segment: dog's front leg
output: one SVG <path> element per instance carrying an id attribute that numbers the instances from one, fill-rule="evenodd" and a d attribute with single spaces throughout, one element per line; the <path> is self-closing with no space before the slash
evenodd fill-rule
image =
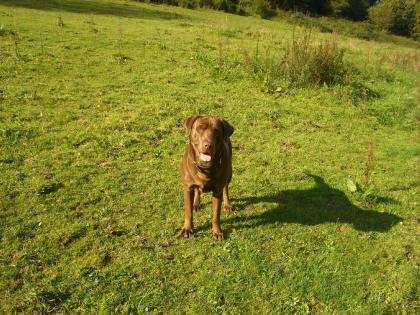
<path id="1" fill-rule="evenodd" d="M 193 215 L 192 210 L 193 206 L 194 190 L 190 188 L 184 187 L 184 200 L 185 216 L 185 220 L 184 225 L 182 230 L 182 234 L 184 238 L 188 238 L 192 235 L 193 223 Z"/>
<path id="2" fill-rule="evenodd" d="M 229 195 L 228 182 L 223 189 L 223 196 L 224 210 L 229 213 L 232 212 L 232 205 L 229 198 Z"/>
<path id="3" fill-rule="evenodd" d="M 216 190 L 218 191 L 213 191 L 212 199 L 213 217 L 212 227 L 214 239 L 221 240 L 223 239 L 223 233 L 220 226 L 220 216 L 222 197 L 222 191 L 220 190 Z"/>
<path id="4" fill-rule="evenodd" d="M 194 212 L 197 212 L 199 208 L 200 204 L 200 192 L 198 188 L 195 188 L 194 194 L 194 198 L 193 207 Z"/>

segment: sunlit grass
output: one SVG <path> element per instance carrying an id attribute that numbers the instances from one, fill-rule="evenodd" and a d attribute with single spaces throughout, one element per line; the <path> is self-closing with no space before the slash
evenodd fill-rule
<path id="1" fill-rule="evenodd" d="M 1 1 L 0 7 L 0 171 L 0 310 L 4 313 L 188 313 L 192 314 L 303 313 L 337 314 L 348 313 L 415 313 L 418 297 L 418 166 L 420 150 L 418 143 L 418 74 L 413 59 L 393 56 L 417 56 L 417 50 L 386 43 L 375 43 L 334 35 L 339 47 L 344 49 L 343 61 L 352 66 L 344 81 L 295 87 L 282 75 L 268 81 L 264 71 L 267 50 L 272 60 L 280 61 L 295 35 L 305 34 L 305 30 L 280 22 L 238 16 L 205 10 L 194 10 L 118 1 L 68 1 Z M 182 120 L 194 113 L 219 115 L 233 124 L 234 172 L 231 188 L 235 213 L 221 218 L 227 240 L 218 243 L 211 238 L 210 196 L 204 194 L 203 209 L 195 217 L 195 238 L 186 241 L 179 237 L 183 221 L 182 194 L 178 170 L 187 141 L 181 126 Z M 311 32 L 313 41 L 332 39 L 331 34 Z M 256 65 L 262 66 L 262 73 L 250 69 Z"/>

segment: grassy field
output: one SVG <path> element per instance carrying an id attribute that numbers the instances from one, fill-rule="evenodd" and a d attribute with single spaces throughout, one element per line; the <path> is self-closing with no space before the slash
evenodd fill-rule
<path id="1" fill-rule="evenodd" d="M 346 79 L 340 83 L 300 86 L 272 74 L 263 66 L 280 60 L 292 41 L 309 32 L 280 21 L 270 21 L 215 12 L 118 1 L 0 0 L 0 314 L 20 313 L 229 314 L 414 314 L 419 312 L 419 153 L 419 50 L 390 43 L 379 43 L 312 31 L 311 42 L 333 39 L 344 51 Z M 180 123 L 195 113 L 223 116 L 233 125 L 234 175 L 230 188 L 235 213 L 221 216 L 226 240 L 217 242 L 211 236 L 210 195 L 204 195 L 203 207 L 195 217 L 195 237 L 186 241 L 179 236 L 183 222 L 182 189 L 179 178 L 180 161 L 187 141 Z"/>

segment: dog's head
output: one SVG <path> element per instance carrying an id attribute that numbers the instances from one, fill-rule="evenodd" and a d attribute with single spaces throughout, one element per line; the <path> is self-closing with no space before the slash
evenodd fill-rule
<path id="1" fill-rule="evenodd" d="M 232 135 L 234 128 L 225 120 L 220 118 L 209 116 L 191 116 L 183 122 L 184 128 L 194 152 L 194 158 L 200 165 L 211 166 L 216 158 L 222 154 L 225 140 Z"/>

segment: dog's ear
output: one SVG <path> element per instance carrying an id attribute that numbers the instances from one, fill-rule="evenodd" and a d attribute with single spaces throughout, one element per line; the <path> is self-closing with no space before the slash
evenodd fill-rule
<path id="1" fill-rule="evenodd" d="M 190 117 L 183 121 L 183 125 L 185 132 L 187 136 L 190 136 L 191 130 L 194 123 L 197 119 L 201 117 L 202 116 L 196 115 L 194 115 Z"/>
<path id="2" fill-rule="evenodd" d="M 227 122 L 226 120 L 222 119 L 220 119 L 221 123 L 222 123 L 224 138 L 226 139 L 232 135 L 234 131 L 234 127 Z"/>

